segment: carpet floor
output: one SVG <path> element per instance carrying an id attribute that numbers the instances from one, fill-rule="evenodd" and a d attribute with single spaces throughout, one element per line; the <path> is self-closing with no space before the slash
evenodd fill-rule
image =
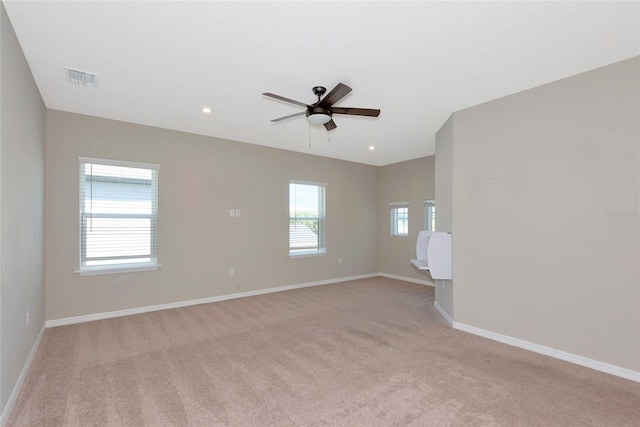
<path id="1" fill-rule="evenodd" d="M 452 329 L 433 307 L 434 288 L 380 277 L 353 281 L 47 329 L 8 423 L 9 427 L 44 426 L 640 426 L 640 384 Z"/>

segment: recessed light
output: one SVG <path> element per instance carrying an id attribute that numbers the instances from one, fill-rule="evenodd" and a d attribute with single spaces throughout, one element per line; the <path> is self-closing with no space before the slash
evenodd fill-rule
<path id="1" fill-rule="evenodd" d="M 377 148 L 374 146 L 369 146 L 369 150 L 373 151 L 374 150 Z"/>
<path id="2" fill-rule="evenodd" d="M 212 109 L 209 107 L 206 106 L 202 108 L 202 111 L 207 114 L 212 112 Z"/>

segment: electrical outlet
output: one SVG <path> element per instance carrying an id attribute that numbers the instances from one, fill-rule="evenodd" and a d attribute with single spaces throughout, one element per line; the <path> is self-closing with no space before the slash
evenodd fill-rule
<path id="1" fill-rule="evenodd" d="M 234 209 L 230 209 L 229 214 L 230 217 L 235 217 L 236 215 L 236 211 Z"/>
<path id="2" fill-rule="evenodd" d="M 338 258 L 338 264 L 342 264 L 342 258 Z"/>
<path id="3" fill-rule="evenodd" d="M 229 268 L 229 276 L 235 276 L 235 268 Z"/>
<path id="4" fill-rule="evenodd" d="M 30 320 L 30 314 L 28 310 L 26 313 L 26 326 L 29 326 Z"/>

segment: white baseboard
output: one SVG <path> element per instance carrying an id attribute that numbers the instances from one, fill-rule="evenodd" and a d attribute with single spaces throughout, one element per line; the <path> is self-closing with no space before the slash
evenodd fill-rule
<path id="1" fill-rule="evenodd" d="M 376 275 L 380 276 L 393 279 L 419 284 L 428 286 L 435 287 L 435 286 L 434 282 L 426 280 L 418 279 L 402 276 L 385 273 L 379 273 Z"/>
<path id="2" fill-rule="evenodd" d="M 437 301 L 434 301 L 434 306 L 439 313 L 443 316 L 450 326 L 453 326 L 454 322 L 453 320 L 447 312 L 439 305 Z"/>
<path id="3" fill-rule="evenodd" d="M 569 353 L 523 340 L 504 335 L 472 326 L 457 322 L 453 322 L 452 326 L 456 329 L 503 343 L 559 359 L 596 370 L 637 382 L 640 382 L 640 372 L 632 370 L 574 354 Z"/>
<path id="4" fill-rule="evenodd" d="M 46 328 L 44 323 L 30 351 L 26 361 L 10 396 L 5 407 L 0 416 L 0 426 L 4 427 L 8 421 L 11 413 L 22 387 L 38 349 Z"/>
<path id="5" fill-rule="evenodd" d="M 331 279 L 277 287 L 203 298 L 149 306 L 93 314 L 50 320 L 46 321 L 46 328 L 87 322 L 92 321 L 150 312 L 196 305 L 265 294 L 290 290 L 309 287 L 324 285 L 379 276 L 380 274 L 376 273 L 368 274 Z"/>

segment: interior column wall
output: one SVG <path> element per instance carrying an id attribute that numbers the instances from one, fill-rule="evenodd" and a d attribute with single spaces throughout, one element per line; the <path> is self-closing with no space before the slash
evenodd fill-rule
<path id="1" fill-rule="evenodd" d="M 636 57 L 455 113 L 453 131 L 453 262 L 455 321 L 461 323 L 640 372 L 639 209 L 639 91 L 640 59 Z"/>
<path id="2" fill-rule="evenodd" d="M 436 135 L 435 190 L 436 214 L 436 231 L 448 232 L 452 233 L 452 264 L 455 265 L 456 257 L 456 236 L 453 232 L 454 231 L 452 202 L 453 198 L 452 178 L 453 174 L 454 132 L 454 116 L 452 115 L 439 130 Z M 436 280 L 435 301 L 438 306 L 447 313 L 452 320 L 454 319 L 453 280 Z M 453 278 L 455 281 L 455 274 Z"/>

